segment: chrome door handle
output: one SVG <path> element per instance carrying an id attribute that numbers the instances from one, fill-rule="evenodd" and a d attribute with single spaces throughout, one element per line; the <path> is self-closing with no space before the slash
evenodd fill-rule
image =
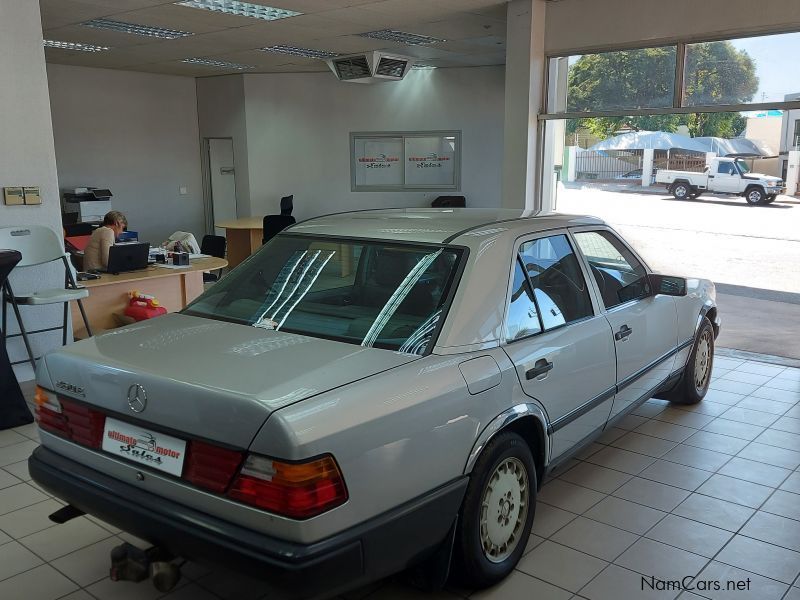
<path id="1" fill-rule="evenodd" d="M 614 336 L 616 341 L 620 341 L 625 339 L 632 333 L 632 329 L 625 324 L 620 327 L 619 331 L 616 332 Z"/>
<path id="2" fill-rule="evenodd" d="M 534 367 L 526 371 L 526 379 L 529 380 L 545 374 L 552 370 L 554 365 L 550 362 L 543 358 L 536 361 Z"/>

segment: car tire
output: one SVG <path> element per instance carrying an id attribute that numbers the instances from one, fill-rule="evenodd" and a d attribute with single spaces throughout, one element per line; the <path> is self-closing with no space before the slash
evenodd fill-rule
<path id="1" fill-rule="evenodd" d="M 767 195 L 764 202 L 766 204 L 770 204 L 775 201 L 776 197 L 776 195 Z"/>
<path id="2" fill-rule="evenodd" d="M 674 403 L 689 405 L 699 403 L 707 393 L 713 369 L 714 347 L 714 332 L 711 322 L 704 316 L 697 332 L 693 346 L 686 365 L 680 387 L 671 399 Z"/>
<path id="3" fill-rule="evenodd" d="M 681 182 L 673 184 L 671 191 L 673 197 L 679 200 L 685 200 L 691 196 L 691 185 Z"/>
<path id="4" fill-rule="evenodd" d="M 759 205 L 765 203 L 766 195 L 763 189 L 759 187 L 752 187 L 745 191 L 744 196 L 748 204 L 753 205 Z"/>
<path id="5" fill-rule="evenodd" d="M 527 545 L 534 517 L 537 486 L 537 474 L 530 448 L 522 437 L 513 432 L 502 432 L 491 440 L 481 454 L 472 471 L 459 516 L 454 551 L 454 570 L 460 584 L 473 588 L 485 588 L 498 582 L 511 573 L 521 558 Z"/>

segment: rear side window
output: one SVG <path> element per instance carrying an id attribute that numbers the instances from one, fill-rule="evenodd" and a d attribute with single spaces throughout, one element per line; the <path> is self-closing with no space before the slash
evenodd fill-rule
<path id="1" fill-rule="evenodd" d="M 535 301 L 528 280 L 523 271 L 518 258 L 515 262 L 514 280 L 512 287 L 512 293 L 506 321 L 506 340 L 511 341 L 523 338 L 541 332 L 541 326 Z"/>
<path id="2" fill-rule="evenodd" d="M 578 245 L 588 262 L 606 308 L 610 308 L 631 300 L 645 296 L 649 291 L 646 269 L 615 235 L 607 231 L 576 232 L 575 237 Z"/>
<path id="3" fill-rule="evenodd" d="M 523 243 L 515 260 L 514 280 L 506 325 L 506 340 L 511 341 L 564 325 L 594 315 L 586 283 L 579 266 L 578 260 L 565 235 L 558 235 Z"/>

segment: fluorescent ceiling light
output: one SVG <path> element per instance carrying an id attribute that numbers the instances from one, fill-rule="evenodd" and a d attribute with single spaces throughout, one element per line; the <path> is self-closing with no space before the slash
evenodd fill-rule
<path id="1" fill-rule="evenodd" d="M 370 38 L 399 42 L 408 45 L 423 45 L 437 43 L 446 41 L 446 40 L 424 35 L 410 33 L 389 29 L 367 32 L 357 35 Z"/>
<path id="2" fill-rule="evenodd" d="M 97 52 L 106 51 L 110 49 L 109 47 L 74 42 L 70 42 L 50 40 L 44 40 L 42 44 L 46 47 L 87 52 Z"/>
<path id="3" fill-rule="evenodd" d="M 194 35 L 192 32 L 183 31 L 166 28 L 124 22 L 101 18 L 90 20 L 81 24 L 91 28 L 110 30 L 130 34 L 166 39 L 174 39 Z"/>
<path id="4" fill-rule="evenodd" d="M 412 65 L 412 69 L 415 70 L 429 70 L 438 68 L 437 66 L 424 64 L 422 64 L 416 63 Z"/>
<path id="5" fill-rule="evenodd" d="M 332 52 L 312 49 L 302 48 L 280 44 L 262 48 L 260 50 L 264 52 L 273 53 L 284 54 L 303 57 L 321 59 L 333 58 L 340 55 Z"/>
<path id="6" fill-rule="evenodd" d="M 303 13 L 285 9 L 277 8 L 235 0 L 183 0 L 185 1 L 175 2 L 176 5 L 222 13 L 271 21 L 295 16 L 302 15 Z"/>
<path id="7" fill-rule="evenodd" d="M 188 58 L 183 60 L 180 62 L 191 64 L 225 69 L 246 70 L 255 68 L 255 66 L 216 60 L 203 58 Z"/>

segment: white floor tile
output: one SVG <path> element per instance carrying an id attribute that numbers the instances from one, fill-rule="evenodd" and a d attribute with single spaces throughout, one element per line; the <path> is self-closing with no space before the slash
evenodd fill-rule
<path id="1" fill-rule="evenodd" d="M 723 500 L 695 493 L 690 496 L 672 512 L 672 513 L 703 523 L 734 532 L 739 530 L 756 511 L 750 508 Z"/>
<path id="2" fill-rule="evenodd" d="M 712 585 L 696 592 L 712 600 L 781 600 L 789 586 L 740 568 L 719 562 L 713 560 L 696 579 L 695 587 L 703 581 L 719 582 L 721 590 L 715 590 Z"/>
<path id="3" fill-rule="evenodd" d="M 0 489 L 0 515 L 8 513 L 48 499 L 48 496 L 26 483 L 21 483 Z"/>
<path id="4" fill-rule="evenodd" d="M 67 522 L 21 538 L 20 542 L 37 554 L 47 560 L 52 560 L 111 536 L 110 532 L 93 523 L 84 517 L 79 517 Z"/>
<path id="5" fill-rule="evenodd" d="M 704 524 L 675 515 L 668 515 L 645 535 L 649 538 L 673 546 L 680 548 L 699 555 L 711 558 L 724 546 L 734 534 L 728 531 Z"/>
<path id="6" fill-rule="evenodd" d="M 608 562 L 550 541 L 545 541 L 520 561 L 518 570 L 569 591 L 577 592 L 605 568 Z"/>
<path id="7" fill-rule="evenodd" d="M 517 600 L 521 598 L 537 598 L 557 600 L 570 600 L 572 594 L 519 571 L 515 571 L 503 581 L 492 587 L 478 592 L 470 596 L 471 600 Z"/>
<path id="8" fill-rule="evenodd" d="M 714 558 L 717 561 L 744 569 L 787 584 L 791 584 L 800 571 L 800 553 L 779 547 L 741 535 L 736 535 L 720 553 Z"/>
<path id="9" fill-rule="evenodd" d="M 0 598 L 32 600 L 54 600 L 76 590 L 78 586 L 49 565 L 42 565 L 0 582 Z"/>

